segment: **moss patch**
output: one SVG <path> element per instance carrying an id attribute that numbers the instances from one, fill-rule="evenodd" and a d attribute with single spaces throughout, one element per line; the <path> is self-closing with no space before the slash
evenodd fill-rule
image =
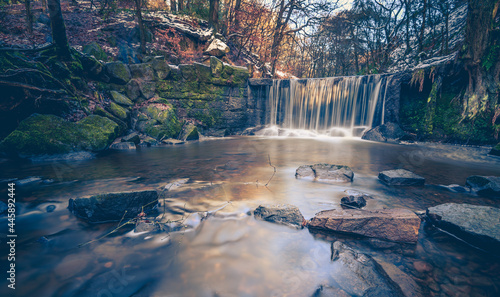
<path id="1" fill-rule="evenodd" d="M 96 115 L 88 117 L 77 123 L 65 121 L 64 119 L 53 115 L 45 115 L 35 114 L 30 117 L 22 121 L 16 130 L 11 133 L 2 143 L 2 145 L 8 153 L 14 153 L 22 156 L 45 155 L 60 154 L 84 150 L 99 151 L 107 148 L 112 141 L 118 136 L 118 125 L 111 120 Z"/>

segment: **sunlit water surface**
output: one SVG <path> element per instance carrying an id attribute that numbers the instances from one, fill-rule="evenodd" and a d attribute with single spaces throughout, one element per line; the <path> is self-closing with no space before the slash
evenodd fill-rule
<path id="1" fill-rule="evenodd" d="M 308 220 L 318 211 L 340 207 L 340 200 L 347 190 L 358 190 L 372 195 L 374 199 L 368 201 L 366 209 L 402 207 L 417 211 L 442 203 L 450 202 L 497 206 L 499 202 L 467 194 L 453 193 L 436 185 L 463 184 L 468 175 L 500 175 L 500 158 L 487 156 L 487 149 L 435 145 L 429 146 L 384 144 L 345 138 L 273 138 L 244 137 L 240 138 L 201 141 L 179 146 L 141 148 L 136 151 L 108 152 L 87 161 L 38 163 L 12 161 L 0 163 L 1 179 L 37 176 L 54 181 L 16 188 L 17 214 L 16 296 L 311 296 L 320 284 L 334 285 L 332 275 L 336 273 L 336 265 L 330 261 L 330 245 L 332 241 L 341 240 L 360 251 L 393 264 L 412 277 L 421 285 L 425 295 L 446 296 L 500 296 L 500 260 L 422 224 L 418 245 L 382 244 L 377 240 L 314 233 L 256 220 L 246 213 L 263 203 L 286 203 L 298 206 Z M 71 215 L 66 208 L 69 198 L 104 192 L 149 189 L 163 187 L 169 180 L 188 177 L 194 188 L 189 190 L 163 193 L 165 215 L 173 220 L 190 220 L 194 213 L 224 208 L 195 228 L 184 232 L 135 234 L 128 228 L 82 247 L 77 246 L 99 237 L 116 228 L 116 223 L 91 225 Z M 350 166 L 355 174 L 353 183 L 332 185 L 294 179 L 295 169 L 302 164 L 329 163 Z M 427 185 L 422 188 L 389 188 L 377 180 L 378 171 L 405 167 L 426 178 Z M 7 267 L 6 246 L 1 244 L 1 267 Z M 430 268 L 419 272 L 415 267 L 415 261 L 428 263 Z M 0 280 L 0 294 L 8 293 L 6 278 Z M 56 211 L 46 212 L 47 205 L 56 205 Z M 2 197 L 6 197 L 6 189 L 2 189 Z M 2 227 L 8 223 L 3 218 Z"/>

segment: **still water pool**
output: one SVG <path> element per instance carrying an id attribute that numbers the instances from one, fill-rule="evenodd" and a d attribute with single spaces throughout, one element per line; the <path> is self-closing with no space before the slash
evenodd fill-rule
<path id="1" fill-rule="evenodd" d="M 48 162 L 6 161 L 0 164 L 0 179 L 4 179 L 2 197 L 7 195 L 6 179 L 40 176 L 44 181 L 16 187 L 17 209 L 16 296 L 312 296 L 320 285 L 336 286 L 332 277 L 337 268 L 330 260 L 330 243 L 338 239 L 361 252 L 394 265 L 418 282 L 425 296 L 500 296 L 500 261 L 422 223 L 418 244 L 382 244 L 377 240 L 311 232 L 307 229 L 299 230 L 256 220 L 247 213 L 263 203 L 284 203 L 296 205 L 308 220 L 321 210 L 338 208 L 346 190 L 356 190 L 370 194 L 374 199 L 368 200 L 366 209 L 402 207 L 417 211 L 446 202 L 499 206 L 498 201 L 450 191 L 437 185 L 464 184 L 469 175 L 500 175 L 500 158 L 487 156 L 487 149 L 432 145 L 396 145 L 341 138 L 284 138 L 238 137 L 227 139 L 206 140 L 179 146 L 140 148 L 135 151 L 121 151 L 107 152 L 89 160 Z M 66 208 L 70 198 L 97 193 L 161 188 L 171 180 L 188 177 L 190 181 L 182 190 L 162 193 L 161 211 L 166 210 L 164 217 L 173 220 L 194 220 L 195 213 L 219 210 L 216 215 L 185 231 L 170 233 L 135 233 L 127 227 L 98 241 L 78 247 L 83 243 L 96 239 L 114 229 L 117 223 L 91 225 L 73 216 Z M 350 166 L 355 174 L 353 183 L 330 185 L 295 179 L 295 169 L 302 164 L 328 163 Z M 426 178 L 427 185 L 422 188 L 391 188 L 380 183 L 377 178 L 378 172 L 397 168 L 408 169 Z M 1 267 L 7 267 L 7 246 L 2 242 L 0 259 Z M 0 279 L 0 296 L 8 293 L 6 273 Z M 2 238 L 5 238 L 7 222 L 0 219 Z"/>

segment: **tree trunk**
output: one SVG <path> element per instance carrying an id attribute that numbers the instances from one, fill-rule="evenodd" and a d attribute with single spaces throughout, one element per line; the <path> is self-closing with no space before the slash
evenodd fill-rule
<path id="1" fill-rule="evenodd" d="M 26 19 L 27 23 L 27 30 L 29 34 L 32 34 L 33 32 L 33 16 L 31 10 L 31 0 L 25 0 Z"/>
<path id="2" fill-rule="evenodd" d="M 136 14 L 138 21 L 139 28 L 140 34 L 140 49 L 142 54 L 146 54 L 146 44 L 145 29 L 142 17 L 142 9 L 141 11 L 142 4 L 142 0 L 135 0 L 136 8 Z"/>
<path id="3" fill-rule="evenodd" d="M 170 11 L 172 12 L 176 12 L 177 10 L 177 5 L 175 0 L 170 0 Z"/>
<path id="4" fill-rule="evenodd" d="M 178 4 L 177 2 L 178 7 L 178 11 L 182 11 L 184 9 L 183 4 L 183 0 L 178 0 Z"/>
<path id="5" fill-rule="evenodd" d="M 239 27 L 239 12 L 241 8 L 241 0 L 236 0 L 235 6 L 234 9 L 234 15 L 233 13 L 234 18 L 233 22 L 234 24 L 234 26 L 237 30 Z"/>
<path id="6" fill-rule="evenodd" d="M 210 0 L 209 13 L 209 26 L 214 29 L 215 32 L 218 32 L 219 8 L 219 0 Z"/>
<path id="7" fill-rule="evenodd" d="M 420 30 L 419 43 L 419 47 L 418 51 L 420 54 L 423 50 L 423 46 L 425 29 L 426 20 L 427 4 L 427 0 L 423 0 L 422 22 L 422 24 Z"/>
<path id="8" fill-rule="evenodd" d="M 497 14 L 500 2 L 499 0 L 469 0 L 465 40 L 466 49 L 464 55 L 465 68 L 468 72 L 469 76 L 469 82 L 464 102 L 464 117 L 469 118 L 473 118 L 482 110 L 489 105 L 492 107 L 497 103 L 499 90 L 499 83 L 500 61 L 498 58 L 498 48 L 500 45 L 500 38 L 498 29 L 493 30 L 492 25 Z"/>
<path id="9" fill-rule="evenodd" d="M 66 33 L 66 30 L 62 13 L 60 4 L 60 0 L 48 0 L 48 6 L 51 24 L 52 32 L 52 36 L 53 42 L 56 46 L 57 54 L 61 60 L 71 60 L 71 56 L 70 49 Z"/>

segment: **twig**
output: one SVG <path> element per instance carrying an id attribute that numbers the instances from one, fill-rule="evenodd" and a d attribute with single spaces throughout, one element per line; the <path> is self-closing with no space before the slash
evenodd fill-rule
<path id="1" fill-rule="evenodd" d="M 267 187 L 274 176 L 275 176 L 276 172 L 276 167 L 273 165 L 272 165 L 269 153 L 268 156 L 269 165 L 272 167 L 273 167 L 274 171 L 272 175 L 268 181 L 265 185 L 265 187 Z"/>

